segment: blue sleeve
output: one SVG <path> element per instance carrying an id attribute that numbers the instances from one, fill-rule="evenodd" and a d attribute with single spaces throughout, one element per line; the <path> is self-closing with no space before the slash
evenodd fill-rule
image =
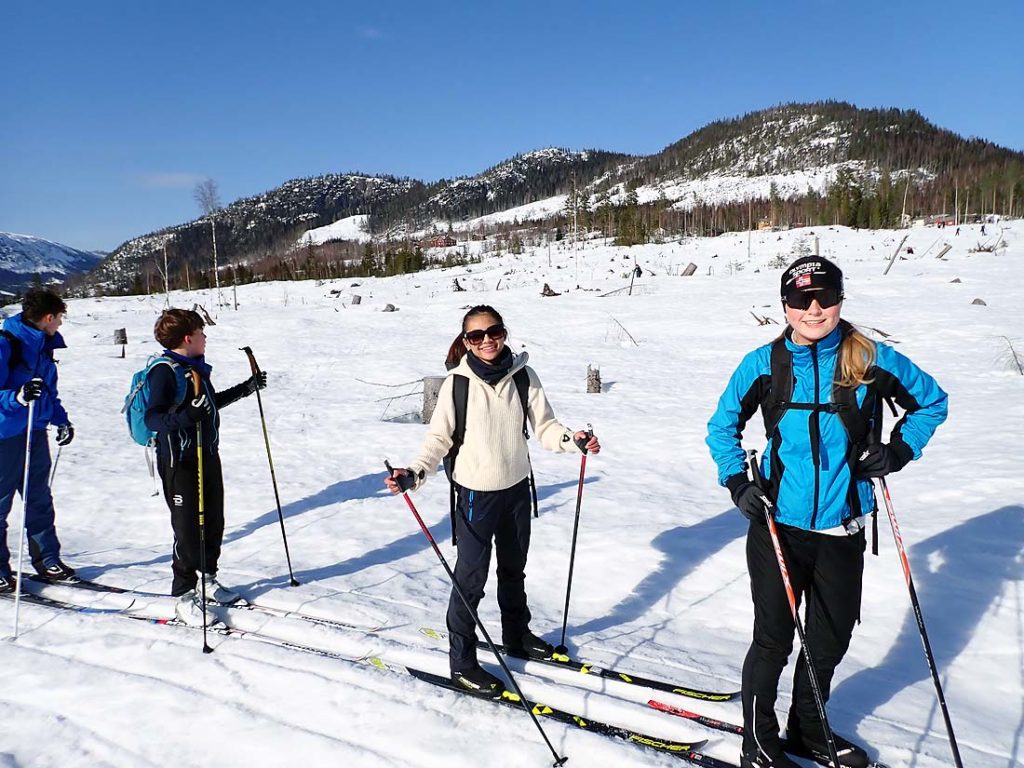
<path id="1" fill-rule="evenodd" d="M 145 416 L 145 425 L 154 432 L 166 432 L 174 430 L 194 427 L 194 422 L 184 409 L 172 410 L 178 405 L 176 398 L 178 386 L 176 372 L 170 365 L 160 364 L 152 366 L 147 376 L 150 389 L 150 397 Z"/>
<path id="2" fill-rule="evenodd" d="M 902 442 L 910 448 L 914 459 L 920 458 L 923 449 L 939 425 L 946 421 L 948 410 L 948 395 L 931 376 L 889 345 L 879 343 L 876 347 L 877 351 L 876 370 L 876 387 L 883 396 L 892 397 L 905 413 L 890 432 L 889 443 Z"/>
<path id="3" fill-rule="evenodd" d="M 748 420 L 759 408 L 765 387 L 770 385 L 770 344 L 748 353 L 734 372 L 719 400 L 717 408 L 708 423 L 707 445 L 718 468 L 718 481 L 723 487 L 731 476 L 745 472 L 747 467 L 745 454 L 741 444 L 742 432 Z"/>

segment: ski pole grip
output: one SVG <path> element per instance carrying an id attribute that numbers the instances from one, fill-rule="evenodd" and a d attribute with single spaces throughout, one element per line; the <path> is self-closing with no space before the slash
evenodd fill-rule
<path id="1" fill-rule="evenodd" d="M 574 439 L 574 442 L 584 455 L 590 453 L 586 447 L 589 441 L 593 436 L 593 430 L 592 425 L 588 422 L 584 438 Z"/>
<path id="2" fill-rule="evenodd" d="M 401 475 L 396 475 L 395 469 L 391 466 L 389 461 L 385 459 L 385 464 L 390 476 L 396 483 L 403 494 L 411 490 L 415 485 L 415 478 L 412 473 L 408 473 Z"/>
<path id="3" fill-rule="evenodd" d="M 763 491 L 764 489 L 764 479 L 761 473 L 756 450 L 750 448 L 747 453 L 751 471 L 752 479 L 756 487 Z"/>
<path id="4" fill-rule="evenodd" d="M 260 369 L 250 346 L 243 346 L 245 347 L 238 348 L 247 355 L 249 361 L 252 374 L 255 375 L 259 373 Z"/>

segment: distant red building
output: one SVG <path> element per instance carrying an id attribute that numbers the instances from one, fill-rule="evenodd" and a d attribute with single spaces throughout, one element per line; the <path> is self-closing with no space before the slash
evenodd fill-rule
<path id="1" fill-rule="evenodd" d="M 457 245 L 457 241 L 453 237 L 446 235 L 442 236 L 438 236 L 425 240 L 420 244 L 424 247 L 452 247 Z"/>

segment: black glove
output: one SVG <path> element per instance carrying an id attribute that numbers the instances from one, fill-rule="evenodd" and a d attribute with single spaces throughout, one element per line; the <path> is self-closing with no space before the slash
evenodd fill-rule
<path id="1" fill-rule="evenodd" d="M 17 390 L 16 397 L 17 402 L 26 407 L 29 402 L 38 399 L 41 395 L 45 384 L 41 378 L 36 377 L 27 381 Z"/>
<path id="2" fill-rule="evenodd" d="M 266 371 L 259 371 L 244 382 L 245 386 L 245 392 L 247 396 L 252 394 L 259 390 L 265 389 L 267 385 L 267 375 Z"/>
<path id="3" fill-rule="evenodd" d="M 587 454 L 588 452 L 587 446 L 590 440 L 593 436 L 593 432 L 589 430 L 585 432 L 585 436 L 580 438 L 574 438 L 573 440 L 576 446 L 580 449 L 582 453 Z"/>
<path id="4" fill-rule="evenodd" d="M 869 446 L 860 453 L 854 466 L 853 473 L 855 477 L 863 479 L 883 477 L 891 473 L 896 472 L 903 468 L 913 457 L 912 449 L 900 440 L 894 440 L 887 444 L 877 443 Z"/>
<path id="5" fill-rule="evenodd" d="M 391 477 L 395 482 L 402 493 L 408 492 L 415 487 L 417 480 L 423 479 L 425 473 L 421 469 L 418 473 L 411 469 L 407 468 L 398 468 L 391 471 Z"/>
<path id="6" fill-rule="evenodd" d="M 66 446 L 73 440 L 75 433 L 73 425 L 69 421 L 69 423 L 58 426 L 56 440 L 58 446 Z"/>
<path id="7" fill-rule="evenodd" d="M 204 419 L 207 415 L 212 414 L 212 404 L 205 393 L 185 404 L 185 409 L 188 415 L 193 421 L 198 423 Z"/>
<path id="8" fill-rule="evenodd" d="M 765 510 L 774 511 L 774 506 L 765 493 L 749 480 L 745 474 L 739 473 L 729 478 L 726 484 L 730 491 L 734 503 L 741 513 L 755 523 L 766 524 L 765 515 Z"/>

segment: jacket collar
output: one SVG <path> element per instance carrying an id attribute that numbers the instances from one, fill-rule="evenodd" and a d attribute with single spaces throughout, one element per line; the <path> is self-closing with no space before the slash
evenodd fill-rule
<path id="1" fill-rule="evenodd" d="M 203 378 L 209 379 L 212 371 L 212 366 L 205 361 L 205 356 L 189 357 L 179 354 L 171 350 L 166 349 L 161 353 L 165 356 L 184 366 L 198 370 Z"/>
<path id="2" fill-rule="evenodd" d="M 43 351 L 67 348 L 62 335 L 58 332 L 50 336 L 24 320 L 21 312 L 4 320 L 3 328 L 19 339 L 22 344 L 21 358 L 28 360 L 35 360 Z"/>
<path id="3" fill-rule="evenodd" d="M 793 355 L 810 356 L 814 347 L 819 355 L 828 355 L 836 353 L 845 335 L 845 330 L 842 320 L 836 328 L 824 338 L 810 345 L 800 345 L 792 341 L 793 328 L 787 327 L 785 332 L 786 346 Z"/>

